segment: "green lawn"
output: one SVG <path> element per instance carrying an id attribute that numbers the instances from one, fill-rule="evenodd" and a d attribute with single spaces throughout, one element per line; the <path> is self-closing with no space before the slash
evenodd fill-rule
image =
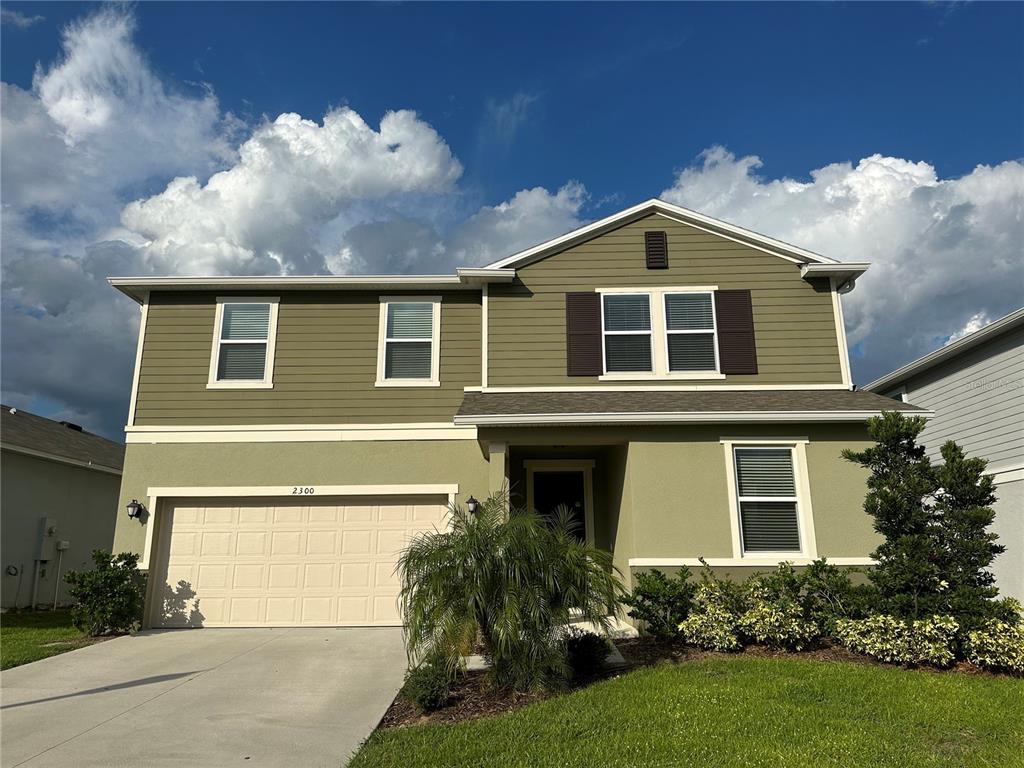
<path id="1" fill-rule="evenodd" d="M 62 653 L 88 644 L 93 641 L 73 627 L 67 611 L 50 612 L 31 612 L 5 613 L 0 616 L 0 669 L 5 669 Z"/>
<path id="2" fill-rule="evenodd" d="M 677 766 L 1020 766 L 1024 747 L 1024 680 L 939 673 L 837 662 L 743 657 L 714 658 L 641 670 L 506 715 L 449 725 L 426 725 L 376 732 L 350 763 L 350 768 L 445 766 L 629 766 L 634 767 Z"/>

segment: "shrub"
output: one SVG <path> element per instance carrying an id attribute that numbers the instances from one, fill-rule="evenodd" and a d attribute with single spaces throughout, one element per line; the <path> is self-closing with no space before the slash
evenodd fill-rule
<path id="1" fill-rule="evenodd" d="M 817 625 L 804 617 L 804 609 L 801 603 L 801 582 L 788 563 L 781 565 L 775 573 L 765 576 L 753 576 L 745 583 L 744 594 L 746 609 L 738 620 L 737 625 L 744 634 L 755 642 L 775 647 L 782 647 L 800 650 L 819 633 Z"/>
<path id="2" fill-rule="evenodd" d="M 610 628 L 609 614 L 617 613 L 621 587 L 610 554 L 578 539 L 569 509 L 561 507 L 550 521 L 533 512 L 508 508 L 504 494 L 481 503 L 475 514 L 453 504 L 449 529 L 419 533 L 400 557 L 401 603 L 406 624 L 406 648 L 412 660 L 436 651 L 449 671 L 458 667 L 468 628 L 478 628 L 485 655 L 492 661 L 487 678 L 492 686 L 520 690 L 560 686 L 570 673 L 560 629 L 574 619 L 592 624 L 606 631 Z"/>
<path id="3" fill-rule="evenodd" d="M 721 651 L 737 650 L 741 647 L 737 624 L 737 609 L 739 601 L 738 586 L 727 581 L 716 579 L 706 570 L 701 583 L 696 588 L 693 603 L 693 609 L 688 617 L 679 624 L 679 630 L 683 638 L 689 643 L 705 649 Z"/>
<path id="4" fill-rule="evenodd" d="M 690 569 L 683 567 L 674 578 L 658 570 L 636 573 L 636 586 L 630 595 L 623 598 L 622 602 L 630 607 L 629 616 L 643 623 L 645 631 L 662 638 L 673 638 L 678 636 L 680 623 L 688 616 L 692 606 L 696 585 L 690 580 L 691 574 Z"/>
<path id="5" fill-rule="evenodd" d="M 824 558 L 813 561 L 799 576 L 804 616 L 815 621 L 825 633 L 834 632 L 835 621 L 841 618 L 860 619 L 869 615 L 878 602 L 877 590 L 870 584 L 853 584 L 851 573 L 858 573 L 856 569 L 842 568 L 829 564 Z"/>
<path id="6" fill-rule="evenodd" d="M 65 575 L 71 597 L 76 601 L 71 612 L 72 623 L 80 630 L 92 636 L 133 631 L 139 625 L 144 601 L 145 576 L 138 570 L 138 554 L 124 553 L 114 556 L 101 550 L 94 550 L 92 554 L 94 569 L 85 571 L 71 571 Z"/>
<path id="7" fill-rule="evenodd" d="M 1015 626 L 1000 620 L 991 620 L 981 629 L 969 632 L 964 647 L 966 658 L 976 665 L 995 670 L 1024 674 L 1024 627 L 1019 623 Z"/>
<path id="8" fill-rule="evenodd" d="M 568 662 L 574 677 L 588 677 L 602 670 L 611 649 L 607 640 L 597 634 L 570 626 L 565 639 Z"/>
<path id="9" fill-rule="evenodd" d="M 946 667 L 954 661 L 953 645 L 958 629 L 958 623 L 950 616 L 933 616 L 918 620 L 907 620 L 888 615 L 877 615 L 861 620 L 840 619 L 836 623 L 836 635 L 841 642 L 851 650 L 871 656 L 881 661 L 910 665 L 927 664 Z"/>
<path id="10" fill-rule="evenodd" d="M 443 661 L 438 659 L 430 659 L 408 671 L 401 693 L 422 712 L 427 713 L 434 711 L 446 705 L 451 699 L 452 676 Z"/>

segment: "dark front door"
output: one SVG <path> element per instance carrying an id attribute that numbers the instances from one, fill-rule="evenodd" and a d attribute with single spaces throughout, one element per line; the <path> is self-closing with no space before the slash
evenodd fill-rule
<path id="1" fill-rule="evenodd" d="M 558 506 L 564 505 L 569 509 L 576 524 L 575 534 L 581 541 L 585 540 L 585 506 L 584 471 L 547 471 L 535 470 L 533 477 L 533 503 L 537 513 L 549 517 Z"/>

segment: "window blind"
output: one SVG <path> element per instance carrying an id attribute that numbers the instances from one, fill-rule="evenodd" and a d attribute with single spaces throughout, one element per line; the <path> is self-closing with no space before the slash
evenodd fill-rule
<path id="1" fill-rule="evenodd" d="M 694 293 L 690 294 L 669 294 L 665 296 L 667 330 L 671 331 L 690 330 L 703 330 L 712 331 L 714 327 L 712 303 L 712 295 L 708 293 Z"/>
<path id="2" fill-rule="evenodd" d="M 392 303 L 388 305 L 387 324 L 387 338 L 392 339 L 428 339 L 432 338 L 433 316 L 433 303 Z"/>
<path id="3" fill-rule="evenodd" d="M 219 354 L 217 379 L 221 381 L 259 381 L 264 379 L 266 363 L 266 343 L 221 344 Z"/>
<path id="4" fill-rule="evenodd" d="M 236 304 L 224 303 L 223 308 L 223 315 L 221 339 L 226 340 L 256 340 L 265 341 L 268 336 L 270 309 L 270 304 Z"/>
<path id="5" fill-rule="evenodd" d="M 715 371 L 715 362 L 714 339 L 712 334 L 669 334 L 668 342 L 669 370 L 674 372 L 683 371 Z"/>
<path id="6" fill-rule="evenodd" d="M 651 331 L 649 295 L 604 295 L 604 326 L 606 331 Z"/>
<path id="7" fill-rule="evenodd" d="M 735 453 L 735 464 L 743 549 L 747 552 L 800 552 L 800 535 L 792 451 L 788 448 L 736 448 Z"/>

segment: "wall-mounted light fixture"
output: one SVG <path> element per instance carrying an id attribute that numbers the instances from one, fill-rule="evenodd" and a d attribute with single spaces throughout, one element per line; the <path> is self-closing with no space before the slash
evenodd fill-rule
<path id="1" fill-rule="evenodd" d="M 126 510 L 129 518 L 136 519 L 140 518 L 142 514 L 146 511 L 144 505 L 134 499 L 126 505 Z"/>
<path id="2" fill-rule="evenodd" d="M 471 514 L 475 514 L 477 510 L 480 502 L 471 495 L 466 501 L 466 505 L 468 510 Z"/>

